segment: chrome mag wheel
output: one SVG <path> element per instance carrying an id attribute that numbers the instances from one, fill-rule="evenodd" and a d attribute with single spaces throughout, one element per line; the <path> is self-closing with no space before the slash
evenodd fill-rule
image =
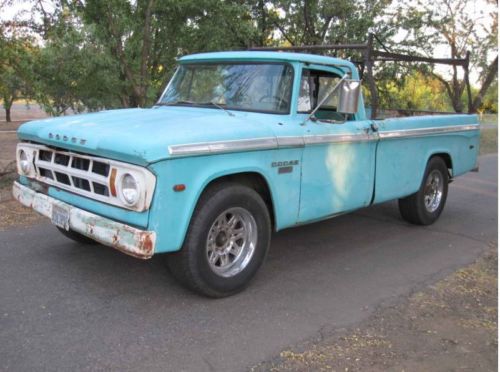
<path id="1" fill-rule="evenodd" d="M 245 209 L 240 207 L 236 207 L 228 209 L 219 215 L 212 224 L 207 237 L 206 248 L 206 252 L 209 265 L 213 272 L 223 277 L 231 277 L 236 275 L 246 268 L 251 260 L 255 250 L 257 242 L 257 225 L 255 220 L 251 213 Z"/>
<path id="2" fill-rule="evenodd" d="M 426 210 L 431 213 L 435 212 L 439 208 L 443 196 L 444 182 L 443 177 L 440 171 L 435 169 L 431 172 L 430 172 L 427 178 L 424 191 L 424 201 Z"/>

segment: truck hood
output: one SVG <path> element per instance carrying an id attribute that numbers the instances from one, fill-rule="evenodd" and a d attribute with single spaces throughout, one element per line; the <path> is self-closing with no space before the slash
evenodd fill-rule
<path id="1" fill-rule="evenodd" d="M 168 146 L 206 142 L 270 137 L 274 137 L 272 130 L 262 121 L 262 113 L 234 112 L 236 116 L 230 116 L 221 109 L 169 106 L 146 109 L 125 109 L 32 121 L 21 125 L 18 131 L 19 139 L 32 141 L 62 148 L 140 165 L 146 165 L 169 157 Z"/>

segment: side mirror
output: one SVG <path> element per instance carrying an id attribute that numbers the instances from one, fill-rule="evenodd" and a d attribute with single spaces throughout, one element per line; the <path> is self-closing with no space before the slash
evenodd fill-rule
<path id="1" fill-rule="evenodd" d="M 355 114 L 358 109 L 358 103 L 360 94 L 361 86 L 361 80 L 351 80 L 345 79 L 342 83 L 339 89 L 340 90 L 338 107 L 337 110 L 339 113 L 346 114 Z"/>

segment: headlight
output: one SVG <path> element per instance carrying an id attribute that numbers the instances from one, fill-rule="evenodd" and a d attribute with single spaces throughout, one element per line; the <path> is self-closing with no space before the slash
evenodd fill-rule
<path id="1" fill-rule="evenodd" d="M 20 150 L 19 156 L 20 162 L 20 167 L 23 173 L 28 175 L 31 169 L 31 165 L 27 155 L 25 151 L 24 150 Z"/>
<path id="2" fill-rule="evenodd" d="M 121 192 L 124 200 L 127 204 L 131 206 L 137 203 L 140 195 L 139 186 L 135 178 L 131 174 L 127 173 L 121 178 Z"/>

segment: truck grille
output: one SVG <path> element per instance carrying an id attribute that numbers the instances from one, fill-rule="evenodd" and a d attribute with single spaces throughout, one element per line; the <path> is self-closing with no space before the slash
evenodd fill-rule
<path id="1" fill-rule="evenodd" d="M 35 164 L 38 176 L 47 183 L 82 194 L 89 196 L 99 195 L 100 196 L 109 197 L 109 186 L 110 164 L 104 159 L 46 148 L 38 150 L 38 155 L 35 159 Z"/>
<path id="2" fill-rule="evenodd" d="M 16 155 L 18 173 L 22 176 L 39 181 L 45 184 L 104 203 L 139 212 L 149 209 L 154 193 L 156 182 L 156 176 L 145 167 L 101 157 L 84 154 L 68 150 L 32 142 L 21 142 L 17 144 Z M 139 194 L 138 200 L 133 204 L 129 204 L 123 197 L 121 185 L 126 174 L 132 176 L 137 182 Z M 29 161 L 32 167 L 25 167 L 23 171 L 21 156 Z"/>

